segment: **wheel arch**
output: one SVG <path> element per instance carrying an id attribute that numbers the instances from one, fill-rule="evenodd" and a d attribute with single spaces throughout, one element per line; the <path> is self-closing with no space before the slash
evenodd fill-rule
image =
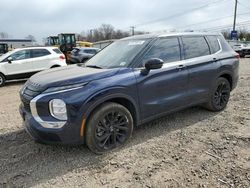
<path id="1" fill-rule="evenodd" d="M 228 80 L 229 81 L 231 90 L 232 90 L 233 84 L 233 78 L 231 73 L 227 71 L 223 72 L 218 76 L 218 78 L 222 77 Z"/>
<path id="2" fill-rule="evenodd" d="M 62 67 L 60 65 L 56 64 L 54 66 L 53 64 L 50 68 Z"/>
<path id="3" fill-rule="evenodd" d="M 138 125 L 140 121 L 139 116 L 139 110 L 137 106 L 138 106 L 137 104 L 132 97 L 129 96 L 124 94 L 116 94 L 114 95 L 110 95 L 103 98 L 99 100 L 90 106 L 89 107 L 87 111 L 85 113 L 83 118 L 84 120 L 85 125 L 82 125 L 81 130 L 82 134 L 81 132 L 82 137 L 85 132 L 86 134 L 86 129 L 88 125 L 87 126 L 90 117 L 95 110 L 100 107 L 103 103 L 110 102 L 114 102 L 119 104 L 127 108 L 131 114 L 133 118 L 135 125 Z M 86 137 L 85 135 L 84 137 Z"/>
<path id="4" fill-rule="evenodd" d="M 6 75 L 2 72 L 0 72 L 0 74 L 4 76 L 5 80 L 6 79 Z"/>

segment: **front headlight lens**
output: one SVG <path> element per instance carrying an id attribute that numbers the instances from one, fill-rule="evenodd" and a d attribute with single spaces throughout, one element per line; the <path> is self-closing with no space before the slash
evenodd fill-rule
<path id="1" fill-rule="evenodd" d="M 59 120 L 67 120 L 67 111 L 66 104 L 63 100 L 59 99 L 54 99 L 49 102 L 49 106 L 50 112 L 52 116 Z"/>

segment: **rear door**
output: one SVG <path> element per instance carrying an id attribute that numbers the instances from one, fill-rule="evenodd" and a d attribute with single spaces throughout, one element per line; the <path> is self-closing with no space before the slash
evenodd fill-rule
<path id="1" fill-rule="evenodd" d="M 186 95 L 187 91 L 188 75 L 188 70 L 184 67 L 184 63 L 181 59 L 181 53 L 179 41 L 177 37 L 169 37 L 167 38 L 161 38 L 157 40 L 142 59 L 141 64 L 142 65 L 148 60 L 152 58 L 158 58 L 162 59 L 165 63 L 161 69 L 152 70 L 146 75 L 141 74 L 141 70 L 136 70 L 135 73 L 137 79 L 138 91 L 142 119 L 147 120 L 152 118 L 156 115 L 176 109 L 184 106 L 187 104 Z"/>
<path id="2" fill-rule="evenodd" d="M 219 66 L 219 62 L 217 59 L 216 52 L 211 48 L 210 50 L 209 42 L 207 38 L 203 36 L 183 36 L 182 39 L 184 55 L 186 60 L 186 64 L 189 74 L 188 95 L 191 103 L 199 103 L 207 100 L 211 88 L 213 83 L 216 78 L 217 73 Z M 216 37 L 211 39 L 210 43 L 216 46 L 217 44 L 217 52 L 220 48 L 217 38 Z"/>
<path id="3" fill-rule="evenodd" d="M 50 52 L 46 49 L 32 49 L 31 52 L 33 63 L 33 68 L 35 72 L 43 70 L 50 68 L 51 62 L 52 61 L 53 61 L 55 57 L 54 58 L 52 54 L 51 56 L 51 52 Z"/>
<path id="4" fill-rule="evenodd" d="M 22 74 L 26 73 L 33 72 L 33 61 L 31 57 L 31 51 L 28 49 L 24 49 L 26 50 L 21 50 L 14 53 L 5 59 L 3 63 L 4 63 L 4 67 L 6 71 L 7 75 L 15 75 Z M 13 60 L 9 64 L 7 60 L 10 57 L 12 57 Z"/>

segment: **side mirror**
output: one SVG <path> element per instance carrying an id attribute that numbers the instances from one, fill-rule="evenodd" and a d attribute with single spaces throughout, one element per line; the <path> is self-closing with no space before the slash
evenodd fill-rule
<path id="1" fill-rule="evenodd" d="M 158 69 L 162 68 L 164 61 L 162 59 L 156 58 L 151 58 L 153 59 L 148 59 L 150 60 L 146 61 L 145 65 L 145 69 L 142 70 L 142 74 L 148 74 L 150 70 L 154 69 Z"/>
<path id="2" fill-rule="evenodd" d="M 8 63 L 10 63 L 11 64 L 13 60 L 13 58 L 12 57 L 8 57 L 7 59 Z"/>

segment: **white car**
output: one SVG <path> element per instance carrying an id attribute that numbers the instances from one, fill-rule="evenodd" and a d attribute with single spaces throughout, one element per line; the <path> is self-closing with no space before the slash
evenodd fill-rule
<path id="1" fill-rule="evenodd" d="M 40 71 L 56 67 L 67 66 L 65 57 L 64 55 L 58 48 L 54 47 L 30 47 L 28 48 L 16 49 L 5 54 L 1 56 L 0 57 L 0 87 L 4 85 L 6 80 L 19 79 L 27 78 L 36 73 Z"/>

